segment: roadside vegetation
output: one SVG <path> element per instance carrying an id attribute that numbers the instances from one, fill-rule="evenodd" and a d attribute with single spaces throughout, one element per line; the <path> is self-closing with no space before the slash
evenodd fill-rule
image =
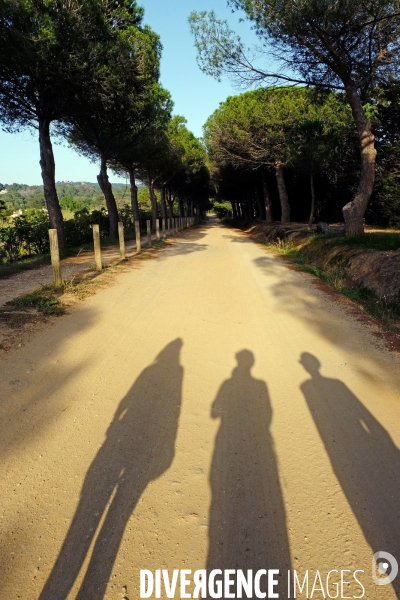
<path id="1" fill-rule="evenodd" d="M 390 257 L 395 259 L 400 249 L 400 231 L 367 231 L 363 236 L 353 236 L 325 235 L 308 232 L 304 229 L 293 232 L 288 231 L 281 237 L 283 232 L 276 231 L 272 232 L 264 229 L 267 239 L 265 244 L 269 251 L 277 254 L 300 270 L 314 275 L 342 294 L 346 296 L 368 313 L 382 321 L 389 328 L 400 332 L 400 311 L 399 260 L 390 261 Z M 258 240 L 262 239 L 259 226 L 249 232 L 251 237 L 255 235 Z"/>
<path id="2" fill-rule="evenodd" d="M 187 128 L 185 117 L 172 115 L 173 103 L 169 93 L 158 81 L 162 47 L 159 37 L 144 21 L 144 10 L 134 1 L 105 2 L 98 0 L 75 0 L 57 3 L 57 10 L 52 2 L 25 2 L 17 0 L 0 4 L 0 122 L 5 130 L 12 132 L 28 128 L 37 130 L 43 186 L 38 187 L 2 182 L 0 186 L 0 263 L 12 263 L 24 258 L 47 252 L 48 242 L 41 233 L 50 227 L 57 229 L 59 247 L 62 253 L 89 240 L 91 223 L 99 223 L 104 237 L 114 241 L 118 235 L 118 222 L 123 221 L 129 231 L 134 221 L 151 219 L 153 229 L 158 218 L 201 215 L 208 206 L 209 177 L 205 147 Z M 97 184 L 56 182 L 56 168 L 52 145 L 53 138 L 64 139 L 77 151 L 99 165 Z M 109 179 L 109 170 L 127 177 L 130 186 L 112 186 Z M 22 210 L 22 215 L 11 215 Z"/>

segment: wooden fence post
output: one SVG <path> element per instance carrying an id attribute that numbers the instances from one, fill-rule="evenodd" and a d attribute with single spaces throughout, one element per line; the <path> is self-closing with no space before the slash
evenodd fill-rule
<path id="1" fill-rule="evenodd" d="M 93 224 L 92 229 L 93 229 L 94 249 L 95 259 L 96 269 L 99 271 L 103 270 L 102 269 L 102 260 L 101 253 L 100 236 L 100 232 L 99 225 L 97 224 Z"/>
<path id="2" fill-rule="evenodd" d="M 160 238 L 160 225 L 158 217 L 156 220 L 156 239 L 159 240 Z"/>
<path id="3" fill-rule="evenodd" d="M 124 226 L 122 222 L 119 222 L 118 225 L 119 240 L 120 248 L 120 255 L 121 259 L 125 259 L 125 247 L 124 230 Z"/>
<path id="4" fill-rule="evenodd" d="M 151 221 L 149 220 L 146 221 L 147 227 L 147 243 L 148 247 L 151 247 L 152 243 L 151 234 Z"/>
<path id="5" fill-rule="evenodd" d="M 51 256 L 51 261 L 53 269 L 54 279 L 54 283 L 55 287 L 61 287 L 63 282 L 62 281 L 61 269 L 59 251 L 57 229 L 49 229 L 50 252 Z"/>
<path id="6" fill-rule="evenodd" d="M 140 252 L 141 250 L 141 242 L 140 225 L 140 221 L 136 221 L 135 223 L 135 227 L 136 247 L 136 252 Z"/>

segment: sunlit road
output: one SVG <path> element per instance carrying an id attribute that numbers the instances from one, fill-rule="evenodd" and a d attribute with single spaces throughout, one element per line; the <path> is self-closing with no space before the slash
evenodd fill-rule
<path id="1" fill-rule="evenodd" d="M 365 590 L 364 598 L 395 599 L 400 577 L 393 584 L 376 586 L 371 578 L 372 557 L 376 551 L 388 551 L 400 561 L 400 372 L 398 355 L 385 350 L 375 328 L 358 320 L 349 307 L 321 290 L 310 276 L 287 268 L 282 261 L 237 233 L 212 221 L 208 226 L 190 230 L 157 257 L 119 275 L 115 285 L 102 290 L 37 334 L 1 362 L 0 444 L 1 528 L 0 600 L 89 600 L 139 598 L 139 569 L 187 569 L 193 572 L 200 569 L 279 569 L 279 598 L 287 598 L 287 572 L 295 570 L 302 582 L 308 569 L 311 592 L 318 569 L 326 596 L 328 571 L 331 597 L 335 597 L 335 582 L 346 581 L 338 596 L 361 597 L 362 589 L 353 576 L 355 571 Z M 318 581 L 312 598 L 324 598 Z M 179 585 L 174 598 L 182 598 Z"/>

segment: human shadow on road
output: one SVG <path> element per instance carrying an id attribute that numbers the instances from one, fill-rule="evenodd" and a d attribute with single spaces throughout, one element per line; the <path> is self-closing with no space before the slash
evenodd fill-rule
<path id="1" fill-rule="evenodd" d="M 180 411 L 183 370 L 180 364 L 181 339 L 177 339 L 165 347 L 157 357 L 154 363 L 142 372 L 130 390 L 120 403 L 114 418 L 108 429 L 106 439 L 93 461 L 85 477 L 77 510 L 56 562 L 40 596 L 40 600 L 64 600 L 70 592 L 88 553 L 89 548 L 103 519 L 83 581 L 76 596 L 76 600 L 99 600 L 103 598 L 127 523 L 139 499 L 149 482 L 161 476 L 170 466 L 173 460 Z"/>
<path id="2" fill-rule="evenodd" d="M 223 383 L 212 407 L 212 417 L 221 421 L 216 440 L 210 476 L 212 495 L 209 523 L 209 551 L 207 563 L 207 572 L 216 569 L 242 569 L 246 577 L 248 568 L 253 570 L 253 576 L 258 569 L 280 569 L 279 586 L 274 590 L 280 592 L 280 597 L 285 597 L 284 573 L 290 568 L 290 557 L 285 512 L 274 445 L 270 430 L 272 411 L 268 390 L 265 381 L 252 378 L 251 369 L 254 363 L 254 356 L 248 349 L 236 353 L 237 364 L 230 379 Z M 267 578 L 261 577 L 262 590 L 266 592 L 264 584 Z"/>
<path id="3" fill-rule="evenodd" d="M 303 353 L 300 362 L 311 377 L 302 384 L 301 388 L 330 460 L 335 474 L 369 545 L 372 549 L 374 554 L 379 551 L 389 552 L 400 561 L 400 452 L 388 433 L 360 401 L 341 380 L 323 377 L 320 372 L 321 365 L 317 358 L 309 353 Z M 400 591 L 399 577 L 393 583 L 398 595 Z M 379 398 L 375 399 L 379 406 Z"/>

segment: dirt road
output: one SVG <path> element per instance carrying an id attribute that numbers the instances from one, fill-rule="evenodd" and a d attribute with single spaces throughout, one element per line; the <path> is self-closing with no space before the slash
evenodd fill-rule
<path id="1" fill-rule="evenodd" d="M 384 349 L 373 327 L 364 325 L 342 304 L 317 287 L 310 276 L 290 270 L 280 260 L 237 233 L 214 223 L 188 232 L 172 246 L 134 271 L 122 273 L 113 287 L 103 289 L 40 332 L 1 363 L 0 444 L 1 549 L 0 600 L 89 600 L 139 598 L 139 569 L 187 569 L 193 572 L 199 569 L 280 569 L 278 596 L 287 599 L 287 570 L 296 571 L 302 583 L 308 569 L 311 589 L 318 569 L 325 595 L 328 571 L 331 597 L 344 569 L 342 596 L 361 596 L 362 590 L 353 577 L 354 570 L 366 590 L 364 598 L 395 599 L 397 583 L 377 587 L 371 577 L 372 555 L 385 550 L 400 559 L 400 378 L 399 356 Z M 323 598 L 323 591 L 314 591 L 313 598 Z M 174 598 L 183 598 L 178 587 Z"/>

